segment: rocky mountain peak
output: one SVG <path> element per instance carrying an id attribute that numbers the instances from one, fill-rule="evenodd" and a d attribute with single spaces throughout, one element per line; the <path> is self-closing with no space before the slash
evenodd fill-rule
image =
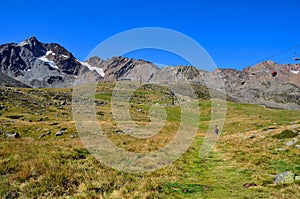
<path id="1" fill-rule="evenodd" d="M 46 58 L 55 63 L 56 63 L 58 69 L 67 74 L 74 75 L 78 75 L 81 68 L 81 64 L 73 55 L 73 54 L 66 49 L 60 45 L 55 43 L 51 43 L 49 44 L 45 44 L 47 51 L 44 56 Z"/>
<path id="2" fill-rule="evenodd" d="M 26 48 L 27 49 L 34 54 L 33 55 L 33 56 L 38 57 L 43 55 L 44 53 L 45 55 L 46 50 L 45 46 L 40 42 L 38 40 L 36 37 L 31 37 L 19 43 L 18 44 L 17 46 Z"/>
<path id="3" fill-rule="evenodd" d="M 94 56 L 90 58 L 86 61 L 91 65 L 93 66 L 100 67 L 101 69 L 103 62 L 103 60 L 101 58 Z"/>
<path id="4" fill-rule="evenodd" d="M 197 85 L 206 86 L 207 82 L 216 90 L 224 88 L 229 96 L 237 101 L 245 103 L 253 103 L 268 106 L 292 109 L 300 109 L 300 64 L 279 64 L 269 60 L 241 70 L 231 69 L 217 69 L 211 72 L 200 70 L 193 66 L 183 66 L 159 68 L 151 62 L 140 59 L 136 60 L 131 58 L 116 56 L 106 60 L 96 57 L 92 57 L 83 62 L 78 61 L 67 49 L 60 45 L 55 43 L 42 43 L 35 37 L 31 37 L 17 44 L 13 43 L 0 45 L 0 85 L 28 87 L 65 87 L 72 86 L 76 77 L 83 83 L 91 80 L 102 81 L 115 81 L 124 80 L 150 82 L 175 82 L 181 78 L 185 78 L 189 81 Z M 223 82 L 224 86 L 217 83 L 215 82 Z M 276 71 L 276 75 L 272 74 Z"/>
<path id="5" fill-rule="evenodd" d="M 19 43 L 18 45 L 23 46 L 27 44 L 32 46 L 36 46 L 36 44 L 40 44 L 40 43 L 37 38 L 33 36 L 34 37 L 30 37 Z"/>
<path id="6" fill-rule="evenodd" d="M 2 78 L 0 82 L 0 85 L 26 85 L 23 87 L 64 87 L 72 85 L 75 77 L 84 66 L 68 51 L 63 47 L 58 44 L 45 44 L 41 42 L 35 37 L 31 37 L 17 44 L 13 43 L 5 44 L 0 46 L 0 70 Z"/>

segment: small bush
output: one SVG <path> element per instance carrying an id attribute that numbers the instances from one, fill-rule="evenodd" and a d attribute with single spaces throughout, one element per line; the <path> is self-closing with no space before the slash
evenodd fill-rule
<path id="1" fill-rule="evenodd" d="M 8 115 L 10 116 L 5 116 L 11 119 L 18 119 L 23 117 L 23 115 Z"/>
<path id="2" fill-rule="evenodd" d="M 291 130 L 285 130 L 280 133 L 272 136 L 274 138 L 280 139 L 293 138 L 298 135 L 298 132 L 295 132 Z"/>
<path id="3" fill-rule="evenodd" d="M 77 159 L 75 160 L 80 159 L 84 159 L 90 154 L 88 150 L 84 148 L 79 148 L 75 149 L 72 153 L 72 159 Z"/>

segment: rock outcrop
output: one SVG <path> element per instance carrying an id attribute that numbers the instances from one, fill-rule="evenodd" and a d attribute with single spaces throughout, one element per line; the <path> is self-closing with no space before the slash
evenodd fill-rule
<path id="1" fill-rule="evenodd" d="M 58 44 L 50 43 L 52 44 L 44 44 L 38 41 L 34 36 L 17 44 L 13 43 L 5 44 L 0 46 L 0 85 L 20 87 L 63 87 L 72 86 L 76 77 L 82 70 L 86 69 L 86 73 L 92 72 L 83 65 L 67 50 Z"/>

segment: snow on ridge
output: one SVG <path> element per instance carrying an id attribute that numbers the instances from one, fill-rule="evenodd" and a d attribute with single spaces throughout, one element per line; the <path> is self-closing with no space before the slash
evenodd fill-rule
<path id="1" fill-rule="evenodd" d="M 66 58 L 70 57 L 66 55 L 61 55 L 62 57 Z"/>
<path id="2" fill-rule="evenodd" d="M 46 56 L 50 54 L 54 56 L 57 55 L 52 51 L 51 50 L 46 52 Z"/>
<path id="3" fill-rule="evenodd" d="M 28 41 L 23 41 L 19 43 L 18 42 L 17 46 L 23 46 L 30 43 L 26 42 Z"/>
<path id="4" fill-rule="evenodd" d="M 52 61 L 47 58 L 46 56 L 43 56 L 39 58 L 38 59 L 49 64 L 52 68 L 59 69 L 57 65 Z"/>
<path id="5" fill-rule="evenodd" d="M 291 73 L 298 74 L 300 71 L 290 70 Z"/>
<path id="6" fill-rule="evenodd" d="M 88 62 L 80 62 L 81 64 L 89 68 L 90 72 L 91 71 L 95 70 L 97 73 L 103 77 L 105 76 L 105 74 L 102 68 L 95 67 L 91 66 Z"/>

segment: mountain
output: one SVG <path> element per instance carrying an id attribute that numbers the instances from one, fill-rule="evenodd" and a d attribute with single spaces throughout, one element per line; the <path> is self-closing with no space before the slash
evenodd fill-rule
<path id="1" fill-rule="evenodd" d="M 131 81 L 156 82 L 172 82 L 184 77 L 189 81 L 202 88 L 208 86 L 216 90 L 220 90 L 225 89 L 230 98 L 236 101 L 244 103 L 251 103 L 266 106 L 290 109 L 300 109 L 300 64 L 278 64 L 272 61 L 266 61 L 242 70 L 229 69 L 217 69 L 211 72 L 200 70 L 192 66 L 179 66 L 175 67 L 171 66 L 160 68 L 150 62 L 142 60 L 136 60 L 119 56 L 104 60 L 98 57 L 93 57 L 82 62 L 76 59 L 73 54 L 60 45 L 55 43 L 43 43 L 39 41 L 35 37 L 31 37 L 17 44 L 11 43 L 0 45 L 0 85 L 4 86 L 21 87 L 71 87 L 76 79 L 80 79 L 82 83 L 88 82 L 91 80 L 96 80 L 101 82 L 123 80 Z M 271 76 L 274 71 L 278 72 L 276 76 Z"/>
<path id="2" fill-rule="evenodd" d="M 246 103 L 253 103 L 268 106 L 281 108 L 294 109 L 299 109 L 300 101 L 300 73 L 299 75 L 300 68 L 300 64 L 278 64 L 272 61 L 267 61 L 260 63 L 255 66 L 246 68 L 241 71 L 239 71 L 232 69 L 223 69 L 219 71 L 222 75 L 225 83 L 226 91 L 229 95 L 237 99 L 241 102 Z M 271 75 L 274 72 L 278 73 L 275 77 Z"/>
<path id="3" fill-rule="evenodd" d="M 220 90 L 225 89 L 227 95 L 235 101 L 243 103 L 250 103 L 270 107 L 289 109 L 300 109 L 300 64 L 278 64 L 272 61 L 265 61 L 254 66 L 239 70 L 227 68 L 228 69 L 216 69 L 210 72 L 199 70 L 192 66 L 165 67 L 150 78 L 153 82 L 163 79 L 167 81 L 172 81 L 172 78 L 183 75 L 187 79 L 195 84 L 203 86 L 208 86 L 216 90 Z M 274 71 L 278 72 L 276 76 L 271 76 Z"/>
<path id="4" fill-rule="evenodd" d="M 29 87 L 61 87 L 72 86 L 75 79 L 82 71 L 90 72 L 92 71 L 85 69 L 88 68 L 81 63 L 68 51 L 63 47 L 58 44 L 52 43 L 48 44 L 44 44 L 38 41 L 35 37 L 31 37 L 17 44 L 16 43 L 12 43 L 0 45 L 0 74 L 5 78 L 1 78 L 1 85 Z"/>
<path id="5" fill-rule="evenodd" d="M 138 60 L 130 59 L 125 57 L 117 56 L 107 60 L 101 60 L 100 58 L 96 57 L 91 57 L 87 62 L 91 65 L 95 67 L 103 69 L 105 75 L 102 81 L 115 81 L 119 79 L 126 78 L 130 79 L 132 81 L 148 81 L 151 76 L 156 73 L 160 70 L 157 66 L 150 62 L 142 60 Z"/>

